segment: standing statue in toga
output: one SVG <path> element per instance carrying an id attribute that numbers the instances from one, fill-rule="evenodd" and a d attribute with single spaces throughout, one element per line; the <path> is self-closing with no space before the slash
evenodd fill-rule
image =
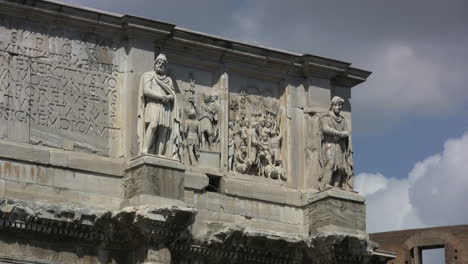
<path id="1" fill-rule="evenodd" d="M 350 131 L 349 133 L 347 122 L 341 114 L 342 104 L 343 106 L 344 101 L 341 97 L 336 96 L 332 98 L 328 113 L 322 115 L 320 119 L 321 133 L 321 149 L 319 159 L 320 164 L 322 168 L 322 174 L 319 183 L 319 189 L 323 190 L 329 187 L 338 187 L 349 191 L 353 189 L 354 172 L 352 152 L 350 140 Z"/>
<path id="2" fill-rule="evenodd" d="M 157 155 L 180 160 L 179 154 L 180 140 L 180 116 L 178 103 L 172 79 L 167 74 L 167 57 L 163 54 L 159 54 L 154 63 L 154 71 L 147 72 L 142 75 L 140 80 L 138 110 L 138 133 L 140 149 L 140 153 L 149 153 Z"/>

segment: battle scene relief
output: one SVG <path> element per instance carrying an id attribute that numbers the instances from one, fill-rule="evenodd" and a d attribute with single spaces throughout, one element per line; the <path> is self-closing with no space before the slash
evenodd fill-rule
<path id="1" fill-rule="evenodd" d="M 287 177 L 284 166 L 282 154 L 283 142 L 283 136 L 281 124 L 281 114 L 282 110 L 279 99 L 274 97 L 272 91 L 262 90 L 255 86 L 248 86 L 241 88 L 239 93 L 230 93 L 229 104 L 229 122 L 228 126 L 229 130 L 228 155 L 228 166 L 229 170 L 237 173 L 264 177 L 276 180 L 286 181 Z"/>

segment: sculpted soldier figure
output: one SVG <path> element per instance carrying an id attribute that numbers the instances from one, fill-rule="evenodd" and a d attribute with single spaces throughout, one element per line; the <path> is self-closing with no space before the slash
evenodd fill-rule
<path id="1" fill-rule="evenodd" d="M 352 151 L 350 141 L 350 135 L 345 118 L 340 114 L 344 100 L 337 96 L 333 97 L 329 108 L 329 112 L 321 116 L 320 121 L 322 135 L 321 142 L 321 149 L 319 159 L 320 164 L 322 168 L 322 175 L 319 184 L 319 189 L 322 190 L 327 187 L 332 186 L 350 190 L 353 188 L 353 175 L 354 177 Z"/>
<path id="2" fill-rule="evenodd" d="M 235 165 L 234 165 L 237 172 L 242 173 L 247 173 L 249 170 L 252 164 L 248 157 L 247 148 L 245 145 L 246 144 L 242 144 L 238 150 L 236 150 L 235 157 Z"/>
<path id="3" fill-rule="evenodd" d="M 192 165 L 196 165 L 198 161 L 199 155 L 199 151 L 200 139 L 201 133 L 199 127 L 199 122 L 196 117 L 197 117 L 195 109 L 191 106 L 187 111 L 188 119 L 185 123 L 184 135 L 185 137 L 185 146 L 187 150 L 188 154 L 189 162 Z"/>
<path id="4" fill-rule="evenodd" d="M 179 159 L 178 154 L 180 127 L 180 123 L 179 108 L 172 79 L 167 74 L 166 68 L 167 60 L 165 54 L 159 54 L 154 63 L 154 71 L 147 72 L 143 74 L 140 80 L 138 118 L 138 133 L 141 153 L 149 153 Z"/>
<path id="5" fill-rule="evenodd" d="M 204 95 L 204 103 L 200 106 L 201 113 L 199 118 L 202 135 L 201 143 L 203 148 L 213 150 L 214 148 L 214 143 L 218 142 L 218 138 L 219 130 L 218 132 L 219 110 L 219 106 L 216 102 L 218 98 L 216 94 L 208 93 Z"/>
<path id="6" fill-rule="evenodd" d="M 282 136 L 281 132 L 279 127 L 271 132 L 271 140 L 270 138 L 271 144 L 272 160 L 275 161 L 280 160 L 281 156 L 281 152 Z"/>
<path id="7" fill-rule="evenodd" d="M 234 121 L 229 121 L 229 136 L 230 134 L 228 141 L 228 168 L 229 170 L 233 170 L 235 150 L 236 149 L 235 146 L 234 137 L 232 136 L 230 136 L 234 134 Z"/>

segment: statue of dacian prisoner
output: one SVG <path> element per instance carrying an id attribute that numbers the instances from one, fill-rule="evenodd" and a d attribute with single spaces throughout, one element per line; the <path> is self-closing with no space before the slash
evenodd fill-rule
<path id="1" fill-rule="evenodd" d="M 349 191 L 353 189 L 354 172 L 352 152 L 350 140 L 350 133 L 348 129 L 347 122 L 341 114 L 341 111 L 344 101 L 341 97 L 335 96 L 331 101 L 328 113 L 324 114 L 320 117 L 319 123 L 321 127 L 321 150 L 319 153 L 319 161 L 322 168 L 322 173 L 319 182 L 319 189 L 323 190 L 329 187 L 338 187 Z"/>
<path id="2" fill-rule="evenodd" d="M 138 110 L 138 132 L 140 152 L 153 154 L 170 158 L 181 159 L 178 155 L 179 151 L 180 131 L 180 116 L 178 103 L 172 79 L 167 74 L 167 57 L 163 54 L 159 54 L 155 60 L 154 65 L 154 70 L 143 74 L 140 80 Z"/>

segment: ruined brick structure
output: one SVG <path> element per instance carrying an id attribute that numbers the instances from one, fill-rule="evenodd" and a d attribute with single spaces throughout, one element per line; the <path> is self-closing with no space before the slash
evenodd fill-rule
<path id="1" fill-rule="evenodd" d="M 376 233 L 370 234 L 370 238 L 379 244 L 381 250 L 397 253 L 396 259 L 387 261 L 388 264 L 403 264 L 410 263 L 419 264 L 423 263 L 421 258 L 423 249 L 445 248 L 445 263 L 450 264 L 468 264 L 468 225 L 461 225 L 459 226 L 450 226 L 429 228 Z"/>

